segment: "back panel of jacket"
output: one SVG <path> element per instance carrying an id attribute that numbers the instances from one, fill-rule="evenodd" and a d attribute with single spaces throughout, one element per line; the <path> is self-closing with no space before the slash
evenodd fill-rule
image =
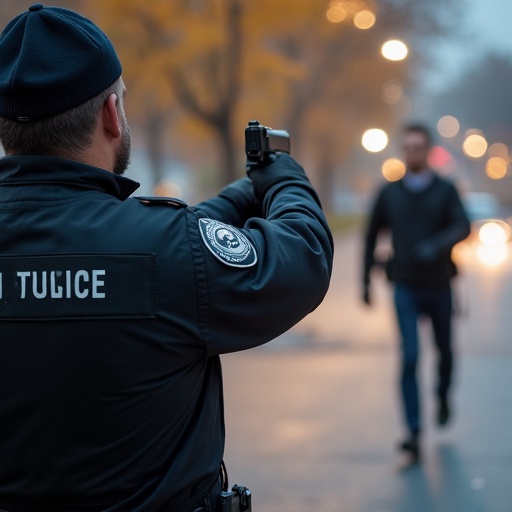
<path id="1" fill-rule="evenodd" d="M 151 502 L 165 501 L 169 483 L 186 497 L 215 480 L 222 455 L 223 422 L 218 357 L 202 357 L 205 351 L 197 323 L 197 297 L 184 208 L 159 208 L 148 215 L 148 206 L 135 199 L 120 200 L 100 190 L 76 188 L 68 184 L 41 184 L 0 187 L 0 268 L 4 304 L 15 297 L 22 318 L 0 320 L 0 417 L 12 420 L 0 422 L 0 500 L 12 505 L 22 496 L 24 505 L 34 496 L 32 510 L 66 510 L 77 494 L 90 497 L 83 510 L 100 510 L 118 502 L 121 510 L 134 510 L 149 497 Z M 58 497 L 48 494 L 48 489 L 60 489 Z M 44 507 L 38 500 L 46 494 Z"/>

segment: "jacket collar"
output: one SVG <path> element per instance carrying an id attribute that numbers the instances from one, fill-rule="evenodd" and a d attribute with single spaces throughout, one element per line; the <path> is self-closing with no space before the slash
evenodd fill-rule
<path id="1" fill-rule="evenodd" d="M 434 181 L 436 177 L 434 171 L 428 168 L 426 168 L 421 171 L 417 173 L 413 173 L 408 171 L 402 179 L 402 182 L 405 188 L 409 191 L 418 193 L 423 191 L 427 189 Z"/>
<path id="2" fill-rule="evenodd" d="M 0 186 L 24 186 L 52 184 L 92 190 L 98 190 L 122 200 L 127 198 L 141 185 L 128 178 L 120 176 L 102 169 L 77 162 L 56 157 L 46 156 L 13 156 L 0 158 Z"/>

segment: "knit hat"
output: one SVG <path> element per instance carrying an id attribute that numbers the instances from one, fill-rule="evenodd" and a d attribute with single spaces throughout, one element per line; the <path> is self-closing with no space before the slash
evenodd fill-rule
<path id="1" fill-rule="evenodd" d="M 55 115 L 75 107 L 99 94 L 115 82 L 121 76 L 122 68 L 113 46 L 107 37 L 94 23 L 80 15 L 67 9 L 55 7 L 45 7 L 37 3 L 12 20 L 0 35 L 0 116 L 20 121 L 38 120 Z"/>

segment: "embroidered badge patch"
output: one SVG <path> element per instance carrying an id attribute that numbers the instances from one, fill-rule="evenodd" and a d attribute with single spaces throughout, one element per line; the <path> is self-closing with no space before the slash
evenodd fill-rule
<path id="1" fill-rule="evenodd" d="M 205 244 L 215 257 L 225 264 L 234 267 L 249 267 L 255 265 L 257 261 L 257 255 L 254 246 L 243 233 L 234 227 L 218 221 L 206 218 L 200 218 L 199 225 L 201 235 Z"/>

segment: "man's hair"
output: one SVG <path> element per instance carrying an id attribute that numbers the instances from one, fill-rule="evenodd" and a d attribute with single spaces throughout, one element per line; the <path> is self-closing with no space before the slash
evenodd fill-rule
<path id="1" fill-rule="evenodd" d="M 433 142 L 433 138 L 432 133 L 428 127 L 420 123 L 411 123 L 404 126 L 403 130 L 403 134 L 412 133 L 412 132 L 416 133 L 420 133 L 424 135 L 426 139 L 429 146 L 432 146 Z"/>
<path id="2" fill-rule="evenodd" d="M 121 83 L 120 77 L 109 87 L 96 96 L 76 107 L 51 117 L 42 120 L 23 122 L 0 117 L 0 143 L 7 155 L 38 155 L 66 157 L 71 157 L 79 155 L 91 145 L 98 114 L 109 96 L 113 93 L 122 98 Z"/>

